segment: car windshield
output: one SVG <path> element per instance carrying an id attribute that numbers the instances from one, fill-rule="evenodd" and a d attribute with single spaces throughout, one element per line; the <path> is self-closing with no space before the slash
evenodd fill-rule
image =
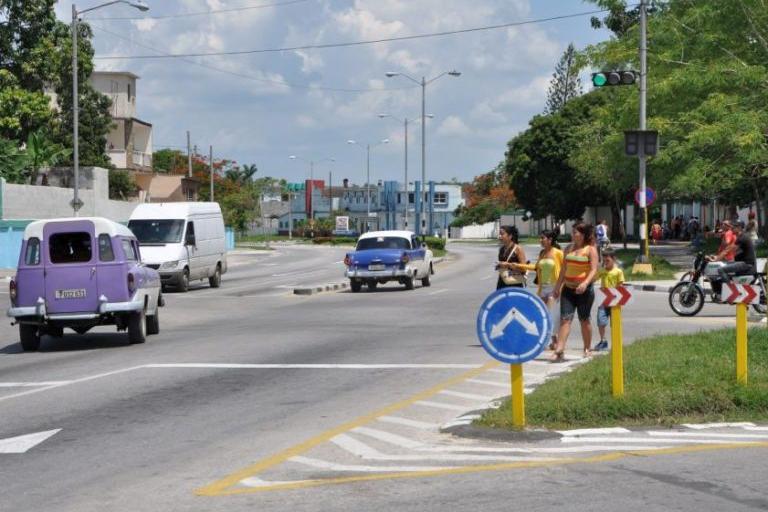
<path id="1" fill-rule="evenodd" d="M 177 243 L 181 242 L 184 226 L 184 220 L 161 219 L 163 220 L 130 220 L 128 224 L 129 229 L 134 233 L 141 244 L 158 244 Z"/>
<path id="2" fill-rule="evenodd" d="M 410 243 L 408 239 L 400 237 L 372 237 L 368 238 L 360 239 L 357 244 L 357 250 L 380 249 L 403 249 L 407 250 L 410 249 Z"/>

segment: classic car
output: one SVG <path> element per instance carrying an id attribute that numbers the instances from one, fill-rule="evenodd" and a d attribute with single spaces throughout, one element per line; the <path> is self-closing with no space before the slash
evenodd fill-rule
<path id="1" fill-rule="evenodd" d="M 127 227 L 104 218 L 82 218 L 47 219 L 30 223 L 25 230 L 16 276 L 10 283 L 11 306 L 6 313 L 19 326 L 20 340 L 24 351 L 38 350 L 43 333 L 61 338 L 64 328 L 70 328 L 81 335 L 98 325 L 116 325 L 119 331 L 127 331 L 129 343 L 144 343 L 147 334 L 157 334 L 159 330 L 159 307 L 163 305 L 159 273 L 141 264 L 138 240 Z"/>
<path id="2" fill-rule="evenodd" d="M 378 284 L 396 280 L 408 290 L 414 289 L 414 280 L 421 280 L 422 286 L 430 286 L 430 277 L 434 272 L 432 261 L 432 251 L 411 231 L 377 231 L 363 234 L 358 240 L 355 251 L 347 254 L 344 261 L 346 267 L 345 276 L 349 278 L 352 292 L 359 292 L 365 283 L 370 291 L 375 289 Z"/>

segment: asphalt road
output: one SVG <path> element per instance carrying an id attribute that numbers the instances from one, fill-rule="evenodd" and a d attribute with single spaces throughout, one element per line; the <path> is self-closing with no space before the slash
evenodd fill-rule
<path id="1" fill-rule="evenodd" d="M 438 267 L 431 287 L 407 292 L 394 284 L 354 295 L 348 291 L 301 297 L 290 294 L 295 285 L 341 281 L 343 248 L 288 246 L 269 253 L 238 254 L 218 291 L 200 285 L 187 294 L 167 293 L 167 307 L 162 310 L 161 333 L 140 346 L 128 346 L 124 335 L 102 328 L 83 336 L 69 334 L 60 340 L 45 338 L 40 353 L 21 353 L 15 327 L 0 325 L 0 440 L 44 431 L 52 435 L 24 453 L 0 453 L 0 511 L 31 511 L 368 510 L 545 510 L 654 510 L 766 510 L 765 432 L 756 427 L 714 430 L 717 444 L 671 443 L 645 453 L 617 447 L 628 442 L 625 434 L 607 449 L 596 450 L 584 439 L 573 445 L 584 449 L 581 458 L 537 458 L 543 453 L 561 453 L 563 444 L 525 443 L 532 457 L 520 457 L 523 449 L 512 442 L 487 446 L 437 433 L 434 427 L 505 393 L 503 368 L 494 367 L 475 339 L 474 326 L 477 308 L 495 283 L 493 246 L 452 245 L 453 258 Z M 639 294 L 624 316 L 626 342 L 657 332 L 681 332 L 733 325 L 733 310 L 724 306 L 708 306 L 694 319 L 678 319 L 667 307 L 665 294 Z M 539 361 L 526 370 L 532 385 L 560 369 Z M 581 342 L 572 336 L 570 362 L 577 363 Z"/>

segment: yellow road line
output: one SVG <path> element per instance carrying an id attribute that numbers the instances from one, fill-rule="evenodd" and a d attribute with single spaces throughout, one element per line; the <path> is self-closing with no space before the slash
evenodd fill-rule
<path id="1" fill-rule="evenodd" d="M 196 494 L 202 496 L 213 496 L 237 493 L 238 490 L 231 490 L 227 488 L 237 485 L 242 480 L 253 476 L 287 460 L 303 453 L 327 441 L 340 434 L 373 421 L 382 416 L 391 414 L 416 402 L 431 397 L 443 389 L 483 373 L 489 369 L 499 365 L 499 363 L 492 361 L 482 366 L 447 380 L 416 395 L 345 423 L 326 431 L 303 442 L 262 460 L 257 463 L 236 472 L 218 481 L 196 490 Z M 313 485 L 320 485 L 324 481 L 318 481 Z M 261 489 L 253 489 L 254 493 Z M 314 483 L 315 481 L 303 482 L 306 483 Z M 252 489 L 245 489 L 246 493 Z M 284 485 L 295 485 L 293 484 L 280 484 Z"/>

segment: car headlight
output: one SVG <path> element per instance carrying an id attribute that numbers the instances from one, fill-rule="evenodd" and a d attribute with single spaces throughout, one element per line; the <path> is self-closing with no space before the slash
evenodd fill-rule
<path id="1" fill-rule="evenodd" d="M 174 261 L 170 261 L 162 263 L 160 267 L 161 270 L 175 269 L 178 265 L 178 260 Z"/>

